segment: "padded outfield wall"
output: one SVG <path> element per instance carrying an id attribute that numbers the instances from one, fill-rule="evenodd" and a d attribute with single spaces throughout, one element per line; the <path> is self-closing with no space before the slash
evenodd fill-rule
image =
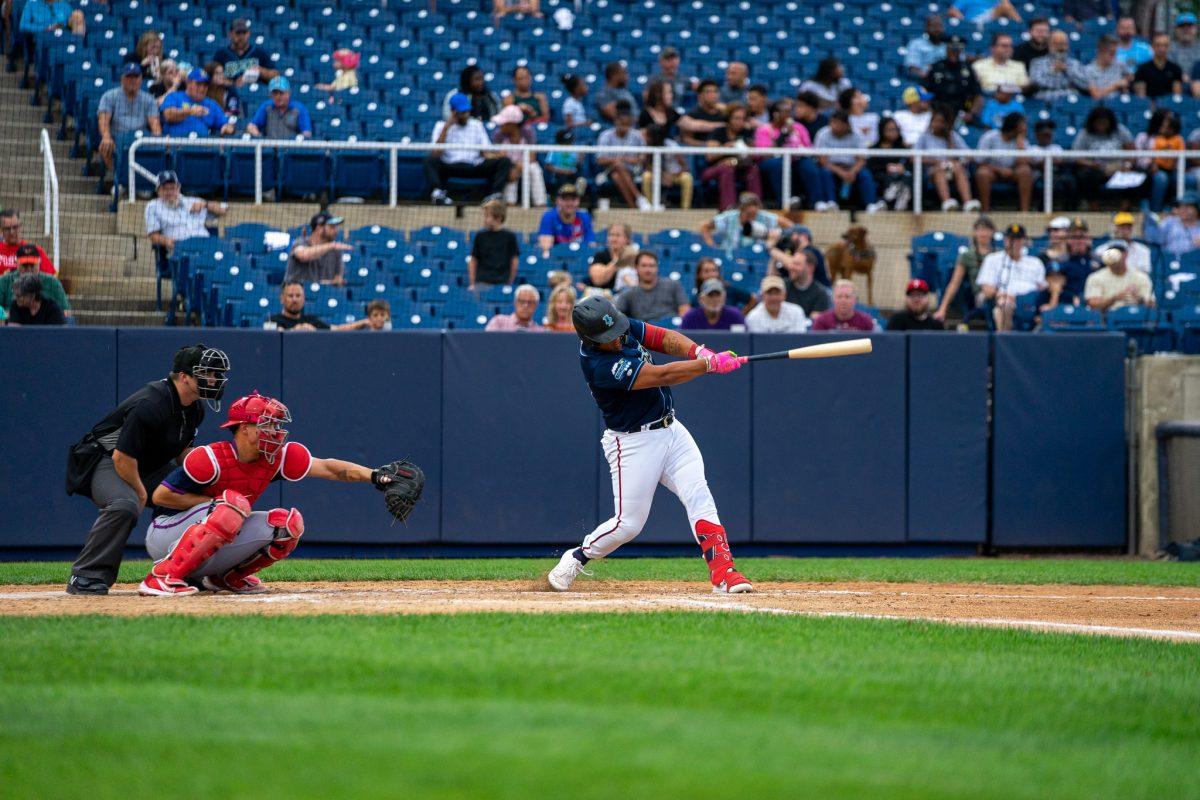
<path id="1" fill-rule="evenodd" d="M 574 336 L 437 332 L 307 334 L 225 329 L 0 329 L 5 380 L 0 396 L 1 549 L 78 546 L 95 512 L 90 502 L 63 493 L 66 449 L 118 401 L 146 381 L 164 376 L 177 347 L 200 340 L 228 351 L 233 364 L 226 401 L 254 389 L 279 396 L 293 411 L 292 437 L 317 453 L 373 465 L 404 456 L 421 464 L 430 478 L 424 500 L 406 526 L 392 525 L 371 489 L 312 480 L 269 489 L 261 504 L 296 505 L 308 520 L 307 542 L 347 545 L 564 545 L 574 543 L 612 511 L 609 473 L 597 442 L 603 426 L 579 372 Z M 873 334 L 874 352 L 868 356 L 801 362 L 768 362 L 727 376 L 702 378 L 676 389 L 678 413 L 700 445 L 722 517 L 734 540 L 783 549 L 797 545 L 993 544 L 1002 547 L 1121 547 L 1126 543 L 1124 338 L 1121 334 L 922 334 Z M 687 543 L 686 520 L 678 502 L 662 487 L 640 543 Z M 714 333 L 705 343 L 745 354 L 794 347 L 797 337 Z M 207 415 L 200 441 L 220 438 L 216 415 Z M 827 341 L 837 336 L 808 334 L 804 343 Z"/>

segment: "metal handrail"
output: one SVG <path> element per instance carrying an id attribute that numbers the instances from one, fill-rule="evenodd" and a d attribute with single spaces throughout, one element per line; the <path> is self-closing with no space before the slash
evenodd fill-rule
<path id="1" fill-rule="evenodd" d="M 1176 158 L 1177 197 L 1183 194 L 1187 159 L 1200 157 L 1196 151 L 1180 150 L 1065 151 L 1051 152 L 1023 150 L 937 149 L 920 150 L 909 148 L 883 150 L 877 149 L 717 147 L 680 146 L 669 147 L 532 144 L 500 143 L 488 148 L 487 152 L 502 151 L 525 154 L 563 152 L 586 154 L 643 154 L 652 156 L 653 187 L 651 203 L 661 209 L 662 157 L 672 155 L 713 155 L 746 157 L 783 158 L 781 193 L 784 198 L 791 197 L 791 158 L 839 156 L 906 158 L 913 160 L 913 200 L 915 209 L 922 207 L 924 170 L 919 167 L 924 160 L 1015 158 L 1043 162 L 1044 176 L 1043 211 L 1048 214 L 1053 212 L 1053 169 L 1056 161 Z M 477 145 L 421 142 L 388 142 L 258 139 L 246 137 L 234 138 L 197 138 L 141 137 L 131 143 L 129 149 L 129 203 L 137 200 L 133 189 L 137 174 L 153 181 L 156 176 L 136 162 L 136 151 L 142 146 L 211 149 L 253 149 L 255 153 L 255 204 L 262 203 L 262 150 L 269 149 L 349 151 L 389 151 L 389 206 L 397 206 L 397 155 L 403 152 L 426 153 L 445 150 L 481 151 Z M 522 170 L 521 205 L 529 209 L 528 171 Z"/>
<path id="2" fill-rule="evenodd" d="M 52 258 L 55 269 L 61 269 L 60 256 L 59 182 L 50 138 L 47 130 L 43 127 L 40 134 L 40 149 L 43 159 L 43 197 L 44 225 L 43 236 L 52 236 Z"/>

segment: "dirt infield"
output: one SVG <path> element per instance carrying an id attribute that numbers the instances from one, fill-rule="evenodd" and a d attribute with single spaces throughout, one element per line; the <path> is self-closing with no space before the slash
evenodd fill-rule
<path id="1" fill-rule="evenodd" d="M 406 614 L 489 612 L 541 613 L 578 612 L 718 611 L 783 615 L 929 620 L 983 626 L 1160 638 L 1200 643 L 1200 593 L 1197 589 L 1133 586 L 1011 585 L 891 583 L 764 583 L 752 594 L 725 596 L 711 594 L 705 585 L 689 582 L 579 581 L 578 590 L 563 594 L 552 592 L 540 581 L 448 581 L 275 583 L 268 593 L 251 596 L 203 593 L 183 598 L 141 598 L 133 585 L 119 584 L 108 597 L 67 596 L 58 586 L 30 585 L 0 587 L 0 616 L 100 614 L 131 617 L 168 614 L 223 615 Z"/>

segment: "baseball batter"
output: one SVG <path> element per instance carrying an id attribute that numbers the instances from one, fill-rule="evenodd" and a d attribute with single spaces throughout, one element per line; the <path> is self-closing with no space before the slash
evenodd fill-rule
<path id="1" fill-rule="evenodd" d="M 566 592 L 590 560 L 605 557 L 639 534 L 649 514 L 653 497 L 659 482 L 675 493 L 686 508 L 691 530 L 708 565 L 714 593 L 739 593 L 752 591 L 752 584 L 737 570 L 704 473 L 703 458 L 689 431 L 675 417 L 671 387 L 711 372 L 726 374 L 740 368 L 744 362 L 731 353 L 716 353 L 677 332 L 626 317 L 608 299 L 593 295 L 575 305 L 572 322 L 581 339 L 580 364 L 586 381 L 607 425 L 601 443 L 611 471 L 615 513 L 584 539 L 581 547 L 567 551 L 547 577 L 552 588 Z M 654 364 L 649 351 L 690 359 L 661 365 Z"/>
<path id="2" fill-rule="evenodd" d="M 420 468 L 402 460 L 373 470 L 347 461 L 314 457 L 302 443 L 287 441 L 290 412 L 280 401 L 253 393 L 234 402 L 222 427 L 230 430 L 233 439 L 193 448 L 178 467 L 152 492 L 154 506 L 178 513 L 157 515 L 147 533 L 146 549 L 156 562 L 139 587 L 139 594 L 150 596 L 179 596 L 197 593 L 197 583 L 207 589 L 244 594 L 265 592 L 266 587 L 256 573 L 293 553 L 304 530 L 304 520 L 296 508 L 252 512 L 252 507 L 273 480 L 298 481 L 306 477 L 370 483 L 384 493 L 388 509 L 396 519 L 405 519 L 420 496 L 425 480 Z"/>

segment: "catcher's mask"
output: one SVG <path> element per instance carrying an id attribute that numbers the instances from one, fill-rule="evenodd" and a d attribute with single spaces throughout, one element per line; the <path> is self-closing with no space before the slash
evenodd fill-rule
<path id="1" fill-rule="evenodd" d="M 274 463 L 275 458 L 287 439 L 288 430 L 282 426 L 292 421 L 288 408 L 279 401 L 259 394 L 255 391 L 249 395 L 238 399 L 231 405 L 226 422 L 221 425 L 222 428 L 233 428 L 242 424 L 254 424 L 259 431 L 258 452 L 270 463 Z"/>
<path id="2" fill-rule="evenodd" d="M 198 394 L 214 412 L 219 411 L 230 368 L 229 357 L 220 349 L 208 347 L 202 344 L 182 348 L 175 355 L 173 365 L 174 372 L 192 376 L 196 382 Z"/>

